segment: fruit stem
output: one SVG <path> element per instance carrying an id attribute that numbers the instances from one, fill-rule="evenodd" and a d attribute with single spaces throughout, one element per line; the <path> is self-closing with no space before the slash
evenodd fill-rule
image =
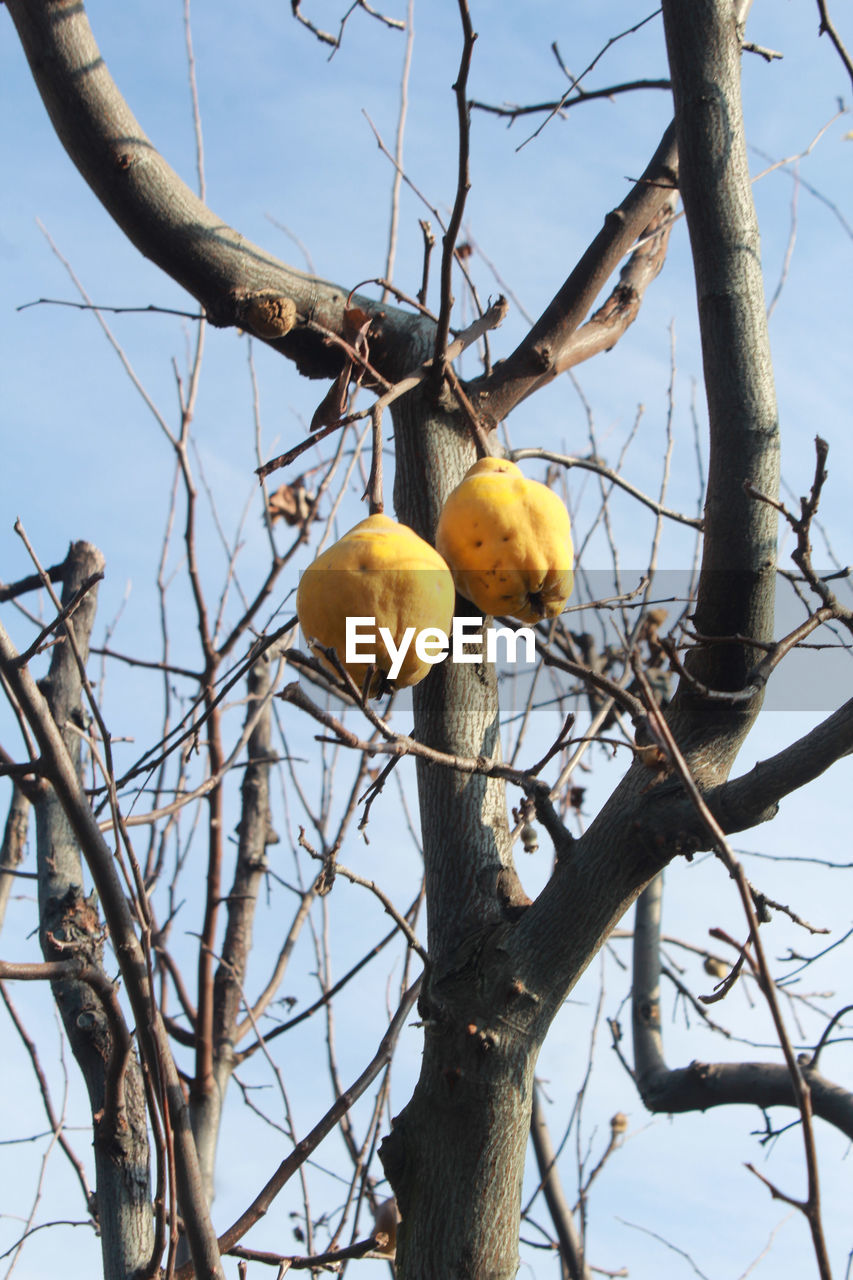
<path id="1" fill-rule="evenodd" d="M 378 401 L 371 410 L 372 426 L 372 450 L 371 469 L 365 494 L 369 502 L 369 515 L 384 514 L 382 463 L 382 435 L 381 428 L 383 408 Z"/>

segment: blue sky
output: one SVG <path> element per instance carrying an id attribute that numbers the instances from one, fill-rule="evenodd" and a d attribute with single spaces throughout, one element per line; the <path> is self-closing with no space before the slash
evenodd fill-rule
<path id="1" fill-rule="evenodd" d="M 157 652 L 155 573 L 167 513 L 172 451 L 90 315 L 58 307 L 17 308 L 40 297 L 75 299 L 74 287 L 36 220 L 71 264 L 92 298 L 101 304 L 186 307 L 188 298 L 129 245 L 86 188 L 53 135 L 6 12 L 0 10 L 0 163 L 7 178 L 0 214 L 2 437 L 0 487 L 0 580 L 10 581 L 31 570 L 12 525 L 18 515 L 44 563 L 61 561 L 70 538 L 88 538 L 104 550 L 108 567 L 101 594 L 101 626 L 121 612 L 113 643 L 125 652 Z M 301 268 L 306 264 L 278 222 L 306 245 L 318 273 L 348 286 L 383 271 L 392 174 L 363 113 L 392 145 L 404 40 L 357 13 L 334 59 L 292 20 L 288 4 L 197 2 L 192 16 L 210 206 L 242 233 Z M 795 495 L 811 482 L 814 434 L 830 440 L 830 477 L 821 512 L 840 561 L 850 561 L 850 307 L 853 212 L 849 115 L 834 120 L 798 170 L 789 165 L 755 184 L 768 296 L 786 279 L 770 323 L 783 435 L 783 471 Z M 584 1137 L 600 1144 L 613 1110 L 629 1113 L 632 1137 L 601 1178 L 590 1226 L 594 1262 L 640 1275 L 691 1275 L 683 1259 L 615 1219 L 635 1221 L 688 1249 L 706 1274 L 736 1280 L 785 1214 L 741 1165 L 764 1158 L 751 1133 L 759 1116 L 734 1112 L 669 1120 L 646 1117 L 601 1028 L 597 1052 L 600 1065 L 586 1105 Z M 537 315 L 648 158 L 669 118 L 668 94 L 651 93 L 578 108 L 518 151 L 530 128 L 475 113 L 472 125 L 472 187 L 464 231 L 493 262 L 525 308 Z M 665 271 L 647 295 L 640 318 L 615 351 L 578 370 L 579 385 L 593 410 L 599 452 L 614 463 L 642 404 L 641 429 L 626 458 L 627 477 L 651 493 L 659 484 L 673 344 L 675 349 L 672 505 L 696 509 L 693 410 L 702 432 L 705 416 L 686 229 L 676 226 Z M 852 91 L 833 49 L 817 36 L 817 9 L 803 0 L 756 1 L 749 38 L 784 53 L 783 60 L 744 59 L 744 96 L 753 170 L 806 149 Z M 563 88 L 551 41 L 574 73 L 645 13 L 626 3 L 572 5 L 543 0 L 509 6 L 485 2 L 472 6 L 477 39 L 470 95 L 490 102 L 550 99 Z M 106 61 L 147 133 L 187 182 L 194 182 L 195 159 L 180 2 L 163 0 L 129 8 L 98 0 L 86 7 Z M 194 430 L 197 457 L 229 538 L 243 517 L 241 569 L 247 587 L 261 579 L 268 554 L 253 471 L 256 464 L 247 338 L 210 330 Z M 452 0 L 417 5 L 405 162 L 408 175 L 443 214 L 453 200 L 456 166 L 454 81 L 459 53 L 458 16 Z M 785 801 L 781 819 L 744 839 L 744 848 L 796 857 L 806 850 L 849 862 L 849 758 L 805 795 Z M 174 369 L 185 371 L 191 331 L 175 318 L 127 315 L 108 318 L 147 392 L 173 427 L 178 419 Z M 255 343 L 263 457 L 299 439 L 325 387 L 300 380 L 291 366 Z M 675 864 L 668 876 L 666 928 L 698 941 L 713 924 L 742 932 L 737 904 L 718 866 Z M 223 1225 L 280 1158 L 280 1141 L 236 1105 L 226 1125 L 216 1216 Z M 587 1031 L 601 976 L 597 963 L 573 997 L 584 1004 L 556 1026 L 539 1065 L 552 1093 L 556 1136 L 586 1069 Z M 515 411 L 507 427 L 513 444 L 589 452 L 587 417 L 577 391 L 566 378 Z M 835 871 L 754 861 L 747 868 L 770 894 L 840 934 L 851 924 Z M 409 902 L 418 866 L 412 850 L 381 859 L 401 823 L 390 803 L 376 809 L 371 845 L 346 850 L 353 866 L 384 881 L 398 904 Z M 110 673 L 104 708 L 115 736 L 133 734 L 127 758 L 156 735 L 159 711 L 144 681 L 122 670 Z M 590 86 L 667 73 L 659 18 L 612 47 L 589 79 Z M 843 1143 L 828 1133 L 824 1142 L 824 1195 L 834 1263 L 841 1275 L 849 1247 L 849 1173 Z M 363 1004 L 338 1018 L 343 1078 L 355 1077 L 382 1031 L 386 991 L 366 983 Z M 295 1044 L 287 1078 L 303 1129 L 329 1104 L 314 1064 L 324 1058 L 322 1027 L 311 1028 Z M 363 939 L 383 929 L 380 911 L 342 885 L 330 904 L 342 972 Z M 412 294 L 420 284 L 422 204 L 404 188 L 396 280 Z M 614 531 L 626 571 L 645 568 L 653 527 L 627 499 L 613 505 Z M 750 738 L 738 771 L 805 731 L 817 714 L 772 712 Z M 778 1248 L 754 1275 L 811 1274 L 806 1228 L 796 1219 L 780 1228 Z M 718 1038 L 695 1042 L 676 1019 L 667 1033 L 671 1063 L 742 1053 Z M 14 1099 L 28 1077 L 26 1062 L 10 1048 L 0 1132 L 21 1135 L 27 1127 Z M 795 1195 L 802 1192 L 800 1148 L 790 1133 L 775 1145 L 771 1175 Z M 32 905 L 24 898 L 10 910 L 0 954 L 31 954 Z M 54 1047 L 49 1069 L 60 1093 L 62 1074 L 46 995 L 28 991 L 18 999 Z M 94 1244 L 82 1228 L 62 1239 L 69 1280 L 92 1273 Z M 195 657 L 191 609 L 175 588 L 171 623 L 175 657 Z M 212 519 L 203 515 L 202 566 L 215 595 L 226 563 Z M 45 1231 L 25 1252 L 18 1273 L 33 1277 L 54 1273 L 56 1245 Z M 399 1111 L 418 1065 L 418 1031 L 404 1035 L 393 1101 Z M 54 1156 L 45 1199 L 59 1217 L 80 1209 Z M 594 515 L 595 486 L 574 474 L 568 495 L 579 534 Z M 286 1197 L 254 1238 L 259 1247 L 288 1247 Z M 727 1014 L 744 1034 L 769 1037 L 763 1013 L 740 997 Z M 619 776 L 621 759 L 586 778 L 589 815 Z M 667 529 L 660 564 L 681 570 L 692 553 L 683 535 Z M 607 953 L 604 1017 L 617 1014 L 625 981 Z M 525 329 L 514 306 L 491 350 L 505 355 Z M 774 925 L 774 957 L 805 942 L 781 921 Z M 25 1189 L 41 1147 L 13 1147 Z M 529 893 L 547 874 L 546 854 L 521 867 Z M 525 1274 L 555 1275 L 555 1261 L 527 1252 Z M 355 480 L 341 509 L 341 529 L 360 517 Z M 335 26 L 337 6 L 304 2 L 318 23 Z M 473 261 L 483 297 L 500 291 L 482 260 Z M 293 723 L 294 752 L 310 754 L 312 730 Z M 32 627 L 5 607 L 5 623 L 23 644 Z M 814 979 L 822 989 L 842 983 L 845 969 L 828 966 Z M 327 1175 L 316 1173 L 315 1201 L 335 1205 Z M 588 547 L 588 568 L 609 565 L 600 537 Z M 264 948 L 275 945 L 277 921 L 269 911 L 260 926 Z M 4 708 L 0 709 L 0 741 L 18 746 Z M 309 974 L 313 959 L 306 941 L 293 973 Z M 73 1082 L 70 1109 L 79 1122 L 86 1109 Z M 733 1200 L 749 1209 L 716 1227 Z M 14 1224 L 0 1222 L 0 1241 L 14 1239 Z M 334 1146 L 319 1153 L 320 1164 L 335 1165 Z M 275 820 L 290 831 L 293 815 L 279 810 Z M 26 1212 L 28 1189 L 8 1212 Z"/>

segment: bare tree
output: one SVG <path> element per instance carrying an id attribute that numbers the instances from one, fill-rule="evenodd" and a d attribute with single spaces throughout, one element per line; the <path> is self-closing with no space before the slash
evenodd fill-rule
<path id="1" fill-rule="evenodd" d="M 827 473 L 822 439 L 809 492 L 795 511 L 780 500 L 779 425 L 739 87 L 746 6 L 727 0 L 663 0 L 670 79 L 607 86 L 607 95 L 671 87 L 675 114 L 640 176 L 512 351 L 493 363 L 488 339 L 507 314 L 506 298 L 482 306 L 465 267 L 474 245 L 463 239 L 471 143 L 468 81 L 476 38 L 466 0 L 458 0 L 462 44 L 456 76 L 458 184 L 439 244 L 427 222 L 418 299 L 380 277 L 381 300 L 294 269 L 233 230 L 206 205 L 199 130 L 200 194 L 187 187 L 148 140 L 110 77 L 81 6 L 54 0 L 6 0 L 52 125 L 86 181 L 132 243 L 196 299 L 195 346 L 180 386 L 177 425 L 153 408 L 174 463 L 173 495 L 159 572 L 162 652 L 143 660 L 100 645 L 103 663 L 131 662 L 162 683 L 163 725 L 153 744 L 119 764 L 89 662 L 101 553 L 77 541 L 62 562 L 24 579 L 0 589 L 9 603 L 42 589 L 51 615 L 22 646 L 0 629 L 0 672 L 20 738 L 1 758 L 13 792 L 0 866 L 0 894 L 21 867 L 29 805 L 34 807 L 42 964 L 0 961 L 6 997 L 14 980 L 48 980 L 90 1095 L 96 1183 L 86 1202 L 101 1235 L 105 1277 L 223 1275 L 222 1256 L 312 1271 L 366 1257 L 383 1258 L 399 1277 L 511 1277 L 518 1269 L 523 1177 L 530 1138 L 561 1275 L 587 1280 L 586 1207 L 592 1182 L 624 1138 L 627 1120 L 618 1112 L 597 1164 L 580 1157 L 577 1206 L 562 1183 L 535 1076 L 539 1051 L 568 997 L 634 903 L 631 1073 L 647 1109 L 672 1113 L 735 1103 L 790 1108 L 800 1124 L 808 1190 L 802 1200 L 764 1180 L 806 1217 L 818 1276 L 832 1274 L 822 1218 L 814 1117 L 853 1137 L 853 1095 L 821 1073 L 818 1058 L 850 1007 L 831 1012 L 807 1054 L 796 1049 L 760 930 L 775 909 L 808 926 L 748 881 L 727 837 L 768 820 L 781 802 L 853 750 L 853 703 L 846 701 L 806 735 L 737 779 L 730 775 L 777 665 L 823 627 L 849 647 L 853 611 L 813 562 L 810 542 Z M 493 664 L 440 663 L 414 691 L 411 733 L 389 703 L 379 711 L 349 679 L 299 650 L 294 617 L 270 609 L 290 589 L 305 545 L 332 537 L 332 522 L 353 474 L 363 477 L 373 510 L 382 510 L 383 411 L 393 420 L 394 512 L 430 543 L 446 498 L 478 456 L 503 451 L 498 429 L 526 398 L 623 339 L 663 264 L 681 196 L 695 274 L 709 428 L 708 471 L 700 516 L 643 493 L 597 455 L 568 457 L 544 437 L 535 451 L 555 488 L 569 469 L 583 467 L 601 482 L 601 521 L 615 485 L 655 516 L 650 576 L 638 593 L 617 592 L 615 643 L 572 629 L 571 614 L 537 628 L 538 674 L 554 691 L 557 721 L 548 741 L 519 734 L 508 760 L 500 722 L 505 689 Z M 214 603 L 199 550 L 201 472 L 191 437 L 207 325 L 240 329 L 294 363 L 302 377 L 329 380 L 306 438 L 272 461 L 257 457 L 260 480 L 282 469 L 287 481 L 264 500 L 269 565 L 249 591 L 237 570 L 238 542 L 224 536 L 227 582 Z M 779 1059 L 668 1068 L 661 1035 L 661 872 L 672 860 L 712 849 L 739 890 L 745 922 L 729 963 L 699 948 L 722 999 L 740 979 L 767 1003 Z M 264 1056 L 280 1092 L 286 1155 L 226 1226 L 211 1216 L 223 1108 L 237 1090 L 256 1107 L 241 1069 Z M 343 1208 L 315 1212 L 305 1183 L 301 1254 L 252 1249 L 244 1238 L 333 1130 L 349 1167 Z M 341 1077 L 334 1032 L 335 997 L 387 946 L 401 957 L 384 1033 L 355 1080 Z M 416 830 L 424 874 L 405 905 L 344 862 L 345 843 L 388 805 Z M 312 1014 L 324 1019 L 334 1102 L 305 1134 L 293 1122 L 281 1044 Z M 700 539 L 696 580 L 668 634 L 651 593 L 660 528 L 670 519 Z M 381 905 L 387 927 L 339 979 L 331 972 L 329 910 L 345 881 Z M 578 764 L 592 742 L 618 742 L 632 762 L 588 826 L 579 826 Z M 416 1004 L 424 1042 L 419 1076 L 408 1103 L 388 1122 L 389 1070 L 398 1039 Z M 314 1005 L 289 1016 L 279 1004 L 290 959 L 309 935 L 320 990 Z M 179 541 L 195 630 L 195 659 L 171 628 L 166 563 Z M 803 620 L 778 636 L 779 518 L 790 532 Z M 551 874 L 532 901 L 522 886 L 513 851 L 534 846 L 540 829 L 554 846 Z M 260 897 L 275 892 L 285 921 L 272 962 L 252 954 Z M 563 67 L 570 85 L 556 102 L 505 110 L 550 118 L 600 96 Z M 407 25 L 358 2 L 331 34 L 293 3 L 294 16 L 334 50 L 356 9 L 382 26 Z M 308 731 L 320 738 L 310 797 L 290 743 Z M 415 756 L 419 818 L 409 818 L 404 788 L 392 799 L 398 762 Z M 277 831 L 270 794 L 276 778 L 302 818 Z M 195 954 L 190 963 L 174 926 L 190 886 Z M 292 841 L 294 877 L 285 883 L 267 853 L 281 839 Z M 477 318 L 457 325 L 453 289 L 469 286 Z M 483 371 L 462 379 L 457 359 L 478 345 Z M 239 777 L 239 813 L 233 857 L 226 843 Z M 433 248 L 440 301 L 426 307 Z M 394 164 L 402 178 L 404 96 Z M 30 673 L 49 649 L 47 678 Z M 699 1016 L 711 1016 L 682 983 Z"/>

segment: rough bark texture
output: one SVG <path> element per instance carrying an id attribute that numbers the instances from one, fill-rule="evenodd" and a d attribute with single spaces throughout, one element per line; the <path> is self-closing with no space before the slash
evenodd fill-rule
<path id="1" fill-rule="evenodd" d="M 149 1178 L 149 1154 L 143 1082 L 135 1052 L 131 1054 L 119 1085 L 122 1097 L 109 1097 L 108 1082 L 112 1058 L 119 1052 L 101 1001 L 87 982 L 64 979 L 51 984 L 73 1053 L 85 1080 L 93 1117 L 96 1178 L 95 1207 L 100 1231 L 106 1280 L 126 1280 L 146 1268 L 153 1249 L 153 1224 Z M 53 788 L 46 787 L 35 803 L 41 948 L 46 960 L 78 958 L 104 972 L 104 931 L 95 894 L 86 894 L 79 844 Z M 81 758 L 80 729 L 84 727 L 81 677 L 68 640 L 56 644 L 43 691 L 72 761 L 79 770 Z M 90 544 L 79 542 L 70 548 L 61 603 L 68 603 L 90 575 L 103 570 L 103 557 Z M 70 621 L 84 661 L 95 616 L 96 591 L 93 587 Z"/>
<path id="2" fill-rule="evenodd" d="M 84 856 L 97 891 L 136 1022 L 136 1033 L 161 1109 L 168 1117 L 173 1139 L 175 1182 L 191 1254 L 199 1277 L 222 1277 L 219 1251 L 205 1201 L 183 1091 L 163 1023 L 150 986 L 146 958 L 134 926 L 124 886 L 117 872 L 113 855 L 100 830 L 59 727 L 47 703 L 26 667 L 20 664 L 18 654 L 4 628 L 0 624 L 0 668 L 38 743 L 45 772 Z"/>
<path id="3" fill-rule="evenodd" d="M 418 779 L 426 880 L 430 959 L 419 1004 L 425 1035 L 424 1059 L 415 1095 L 396 1121 L 380 1152 L 403 1214 L 398 1236 L 398 1267 L 401 1277 L 510 1277 L 517 1271 L 520 1189 L 531 1114 L 533 1070 L 541 1043 L 561 1003 L 626 909 L 678 846 L 654 829 L 660 810 L 646 794 L 650 776 L 642 767 L 632 771 L 596 834 L 560 863 L 545 893 L 531 906 L 520 887 L 512 862 L 504 785 L 497 780 L 461 775 L 419 761 Z M 474 445 L 449 406 L 429 402 L 427 389 L 396 406 L 396 514 L 430 541 L 443 500 L 474 458 Z M 492 755 L 499 749 L 499 710 L 493 671 L 444 663 L 415 692 L 415 736 L 432 746 L 467 756 Z"/>
<path id="4" fill-rule="evenodd" d="M 518 1265 L 517 1241 L 521 1183 L 529 1124 L 533 1062 L 524 1039 L 502 1041 L 497 1049 L 488 1031 L 489 1007 L 470 987 L 478 971 L 467 940 L 499 925 L 525 902 L 513 865 L 504 787 L 501 781 L 440 769 L 418 761 L 418 783 L 425 868 L 430 960 L 419 1004 L 426 1034 L 420 1083 L 381 1151 L 403 1217 L 397 1236 L 398 1273 L 402 1276 L 480 1277 L 493 1280 L 514 1275 Z M 471 436 L 449 405 L 431 402 L 427 388 L 401 402 L 395 413 L 397 515 L 431 542 L 442 503 L 476 457 Z M 444 663 L 414 692 L 415 736 L 434 747 L 464 755 L 494 757 L 500 754 L 499 709 L 494 671 L 484 667 Z"/>
<path id="5" fill-rule="evenodd" d="M 398 1229 L 398 1275 L 405 1277 L 441 1276 L 451 1280 L 509 1280 L 518 1270 L 518 1237 L 522 1175 L 530 1121 L 534 1061 L 524 1040 L 497 1044 L 477 1023 L 477 1009 L 465 1000 L 453 1025 L 440 1033 L 427 1031 L 420 1082 L 382 1157 L 396 1190 L 402 1221 Z M 463 1026 L 464 1016 L 473 1019 Z"/>
<path id="6" fill-rule="evenodd" d="M 427 872 L 426 883 L 430 957 L 438 968 L 471 929 L 498 922 L 512 906 L 524 901 L 513 865 L 503 783 L 496 779 L 458 773 L 417 762 L 422 835 Z M 432 404 L 427 389 L 406 398 L 395 409 L 396 468 L 395 506 L 398 517 L 431 542 L 444 500 L 476 458 L 473 439 L 451 406 Z M 415 736 L 434 748 L 470 757 L 500 758 L 499 710 L 495 672 L 491 666 L 444 663 L 434 668 L 429 679 L 414 689 Z"/>
<path id="7" fill-rule="evenodd" d="M 28 798 L 18 786 L 13 786 L 11 799 L 4 830 L 3 839 L 0 845 L 0 930 L 2 930 L 9 898 L 15 878 L 14 873 L 23 860 L 25 847 L 29 826 L 31 804 Z"/>

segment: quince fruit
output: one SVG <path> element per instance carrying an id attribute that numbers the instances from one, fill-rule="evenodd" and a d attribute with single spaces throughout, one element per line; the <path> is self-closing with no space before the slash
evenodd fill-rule
<path id="1" fill-rule="evenodd" d="M 528 624 L 559 615 L 573 588 L 573 548 L 569 515 L 561 499 L 545 485 L 525 477 L 517 465 L 506 459 L 486 456 L 475 463 L 445 501 L 436 532 L 436 546 L 451 568 L 457 591 L 485 614 L 510 616 Z"/>
<path id="2" fill-rule="evenodd" d="M 295 601 L 301 629 L 313 649 L 312 641 L 333 650 L 361 690 L 371 662 L 346 662 L 346 618 L 373 618 L 372 627 L 365 623 L 358 638 L 359 652 L 375 652 L 375 670 L 368 693 L 376 697 L 389 682 L 396 687 L 416 684 L 428 674 L 431 665 L 416 655 L 414 637 L 424 629 L 437 629 L 445 633 L 450 632 L 456 592 L 448 566 L 435 549 L 408 527 L 381 513 L 367 517 L 317 557 L 301 576 Z M 390 682 L 386 680 L 395 663 L 378 630 L 387 627 L 398 655 L 407 629 L 414 628 L 398 671 Z"/>

